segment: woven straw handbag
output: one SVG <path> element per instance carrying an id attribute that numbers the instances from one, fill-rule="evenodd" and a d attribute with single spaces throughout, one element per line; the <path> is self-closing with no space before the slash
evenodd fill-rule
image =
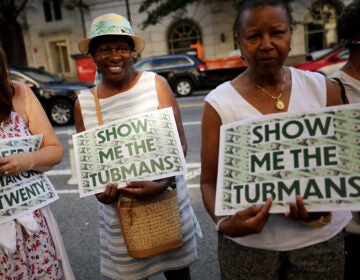
<path id="1" fill-rule="evenodd" d="M 120 197 L 117 204 L 117 212 L 123 236 L 129 255 L 135 258 L 145 258 L 171 250 L 180 247 L 183 242 L 181 228 L 180 216 L 177 195 L 177 190 L 175 189 L 163 193 L 150 200 L 136 200 L 122 201 L 122 198 Z"/>

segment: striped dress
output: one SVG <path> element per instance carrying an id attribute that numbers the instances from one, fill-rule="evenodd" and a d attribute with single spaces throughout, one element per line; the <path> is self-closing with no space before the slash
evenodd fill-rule
<path id="1" fill-rule="evenodd" d="M 101 270 L 102 274 L 113 279 L 129 280 L 144 279 L 164 271 L 178 269 L 188 266 L 196 260 L 197 256 L 196 240 L 195 233 L 199 226 L 190 203 L 190 201 L 184 176 L 178 176 L 176 180 L 177 184 L 183 236 L 184 242 L 182 247 L 159 255 L 143 259 L 136 259 L 128 256 L 125 244 L 122 235 L 116 212 L 116 208 L 115 204 L 106 205 L 99 202 L 100 243 L 101 263 Z M 151 72 L 143 72 L 138 82 L 128 91 L 103 99 L 99 99 L 104 123 L 108 123 L 115 120 L 146 112 L 157 110 L 159 106 L 155 84 L 155 74 Z M 98 124 L 93 95 L 88 89 L 80 93 L 79 98 L 84 124 L 86 129 L 96 127 Z"/>

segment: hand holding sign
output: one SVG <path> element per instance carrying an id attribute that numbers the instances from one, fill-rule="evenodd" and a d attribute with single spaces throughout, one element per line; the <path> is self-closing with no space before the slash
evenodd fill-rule
<path id="1" fill-rule="evenodd" d="M 259 233 L 261 232 L 269 217 L 269 211 L 273 200 L 269 197 L 264 205 L 255 205 L 244 210 L 240 211 L 236 213 L 228 219 L 221 223 L 219 230 L 226 235 L 232 237 L 237 237 L 246 236 L 250 234 Z"/>
<path id="2" fill-rule="evenodd" d="M 290 212 L 284 212 L 285 216 L 299 222 L 310 224 L 315 222 L 324 217 L 330 214 L 330 212 L 317 212 L 309 213 L 306 208 L 303 200 L 301 196 L 297 195 L 299 196 L 296 196 L 296 202 L 290 202 L 289 204 Z M 317 225 L 321 227 L 321 224 Z M 323 222 L 322 226 L 325 225 Z"/>
<path id="3" fill-rule="evenodd" d="M 173 177 L 169 177 L 171 178 L 166 178 L 154 181 L 135 181 L 127 182 L 127 187 L 123 188 L 122 189 L 123 192 L 133 195 L 136 197 L 147 197 L 156 195 L 162 193 L 170 184 L 173 179 Z"/>
<path id="4" fill-rule="evenodd" d="M 104 191 L 100 193 L 96 194 L 98 201 L 104 204 L 109 204 L 113 203 L 119 198 L 119 194 L 120 190 L 118 188 L 118 183 L 114 182 L 116 183 L 108 183 L 106 186 Z"/>
<path id="5" fill-rule="evenodd" d="M 31 149 L 30 151 L 18 150 L 14 150 L 14 152 L 7 156 L 2 158 L 0 158 L 0 174 L 10 176 L 17 174 L 24 171 L 29 170 L 33 167 L 33 156 L 31 152 Z"/>

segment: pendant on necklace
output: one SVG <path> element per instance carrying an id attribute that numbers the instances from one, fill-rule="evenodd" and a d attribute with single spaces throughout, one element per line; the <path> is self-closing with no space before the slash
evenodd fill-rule
<path id="1" fill-rule="evenodd" d="M 282 101 L 279 99 L 277 99 L 276 104 L 276 108 L 279 110 L 283 110 L 285 106 L 283 101 Z"/>

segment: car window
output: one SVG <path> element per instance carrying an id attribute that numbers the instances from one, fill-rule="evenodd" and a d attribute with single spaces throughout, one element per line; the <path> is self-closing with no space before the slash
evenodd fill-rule
<path id="1" fill-rule="evenodd" d="M 63 80 L 62 78 L 47 72 L 40 71 L 26 70 L 26 69 L 22 71 L 25 75 L 27 75 L 31 78 L 41 83 L 47 83 L 58 82 L 62 82 Z"/>
<path id="2" fill-rule="evenodd" d="M 185 58 L 171 58 L 169 59 L 167 64 L 170 66 L 185 65 L 190 65 L 191 63 L 188 59 L 184 57 Z"/>
<path id="3" fill-rule="evenodd" d="M 172 57 L 168 58 L 163 58 L 154 60 L 153 68 L 168 68 L 172 67 L 179 66 L 191 65 L 192 63 L 187 58 L 177 57 Z"/>
<path id="4" fill-rule="evenodd" d="M 190 66 L 195 64 L 192 60 L 187 57 L 174 57 L 168 56 L 170 57 L 161 57 L 149 59 L 147 59 L 137 62 L 134 66 L 134 68 L 141 71 L 152 70 L 182 66 Z"/>
<path id="5" fill-rule="evenodd" d="M 10 76 L 12 80 L 13 80 L 19 81 L 25 83 L 31 82 L 27 79 L 25 79 L 27 78 L 23 76 L 18 74 L 19 73 L 15 73 L 10 71 Z"/>
<path id="6" fill-rule="evenodd" d="M 335 51 L 334 49 L 329 49 L 328 51 L 323 54 L 319 56 L 318 55 L 318 59 L 317 57 L 316 60 L 320 60 L 323 59 Z"/>
<path id="7" fill-rule="evenodd" d="M 134 65 L 134 69 L 135 68 L 140 71 L 145 71 L 153 68 L 153 60 L 143 60 L 138 62 Z"/>
<path id="8" fill-rule="evenodd" d="M 342 51 L 341 51 L 338 55 L 340 59 L 348 59 L 349 57 L 349 51 L 350 50 L 346 49 Z"/>

